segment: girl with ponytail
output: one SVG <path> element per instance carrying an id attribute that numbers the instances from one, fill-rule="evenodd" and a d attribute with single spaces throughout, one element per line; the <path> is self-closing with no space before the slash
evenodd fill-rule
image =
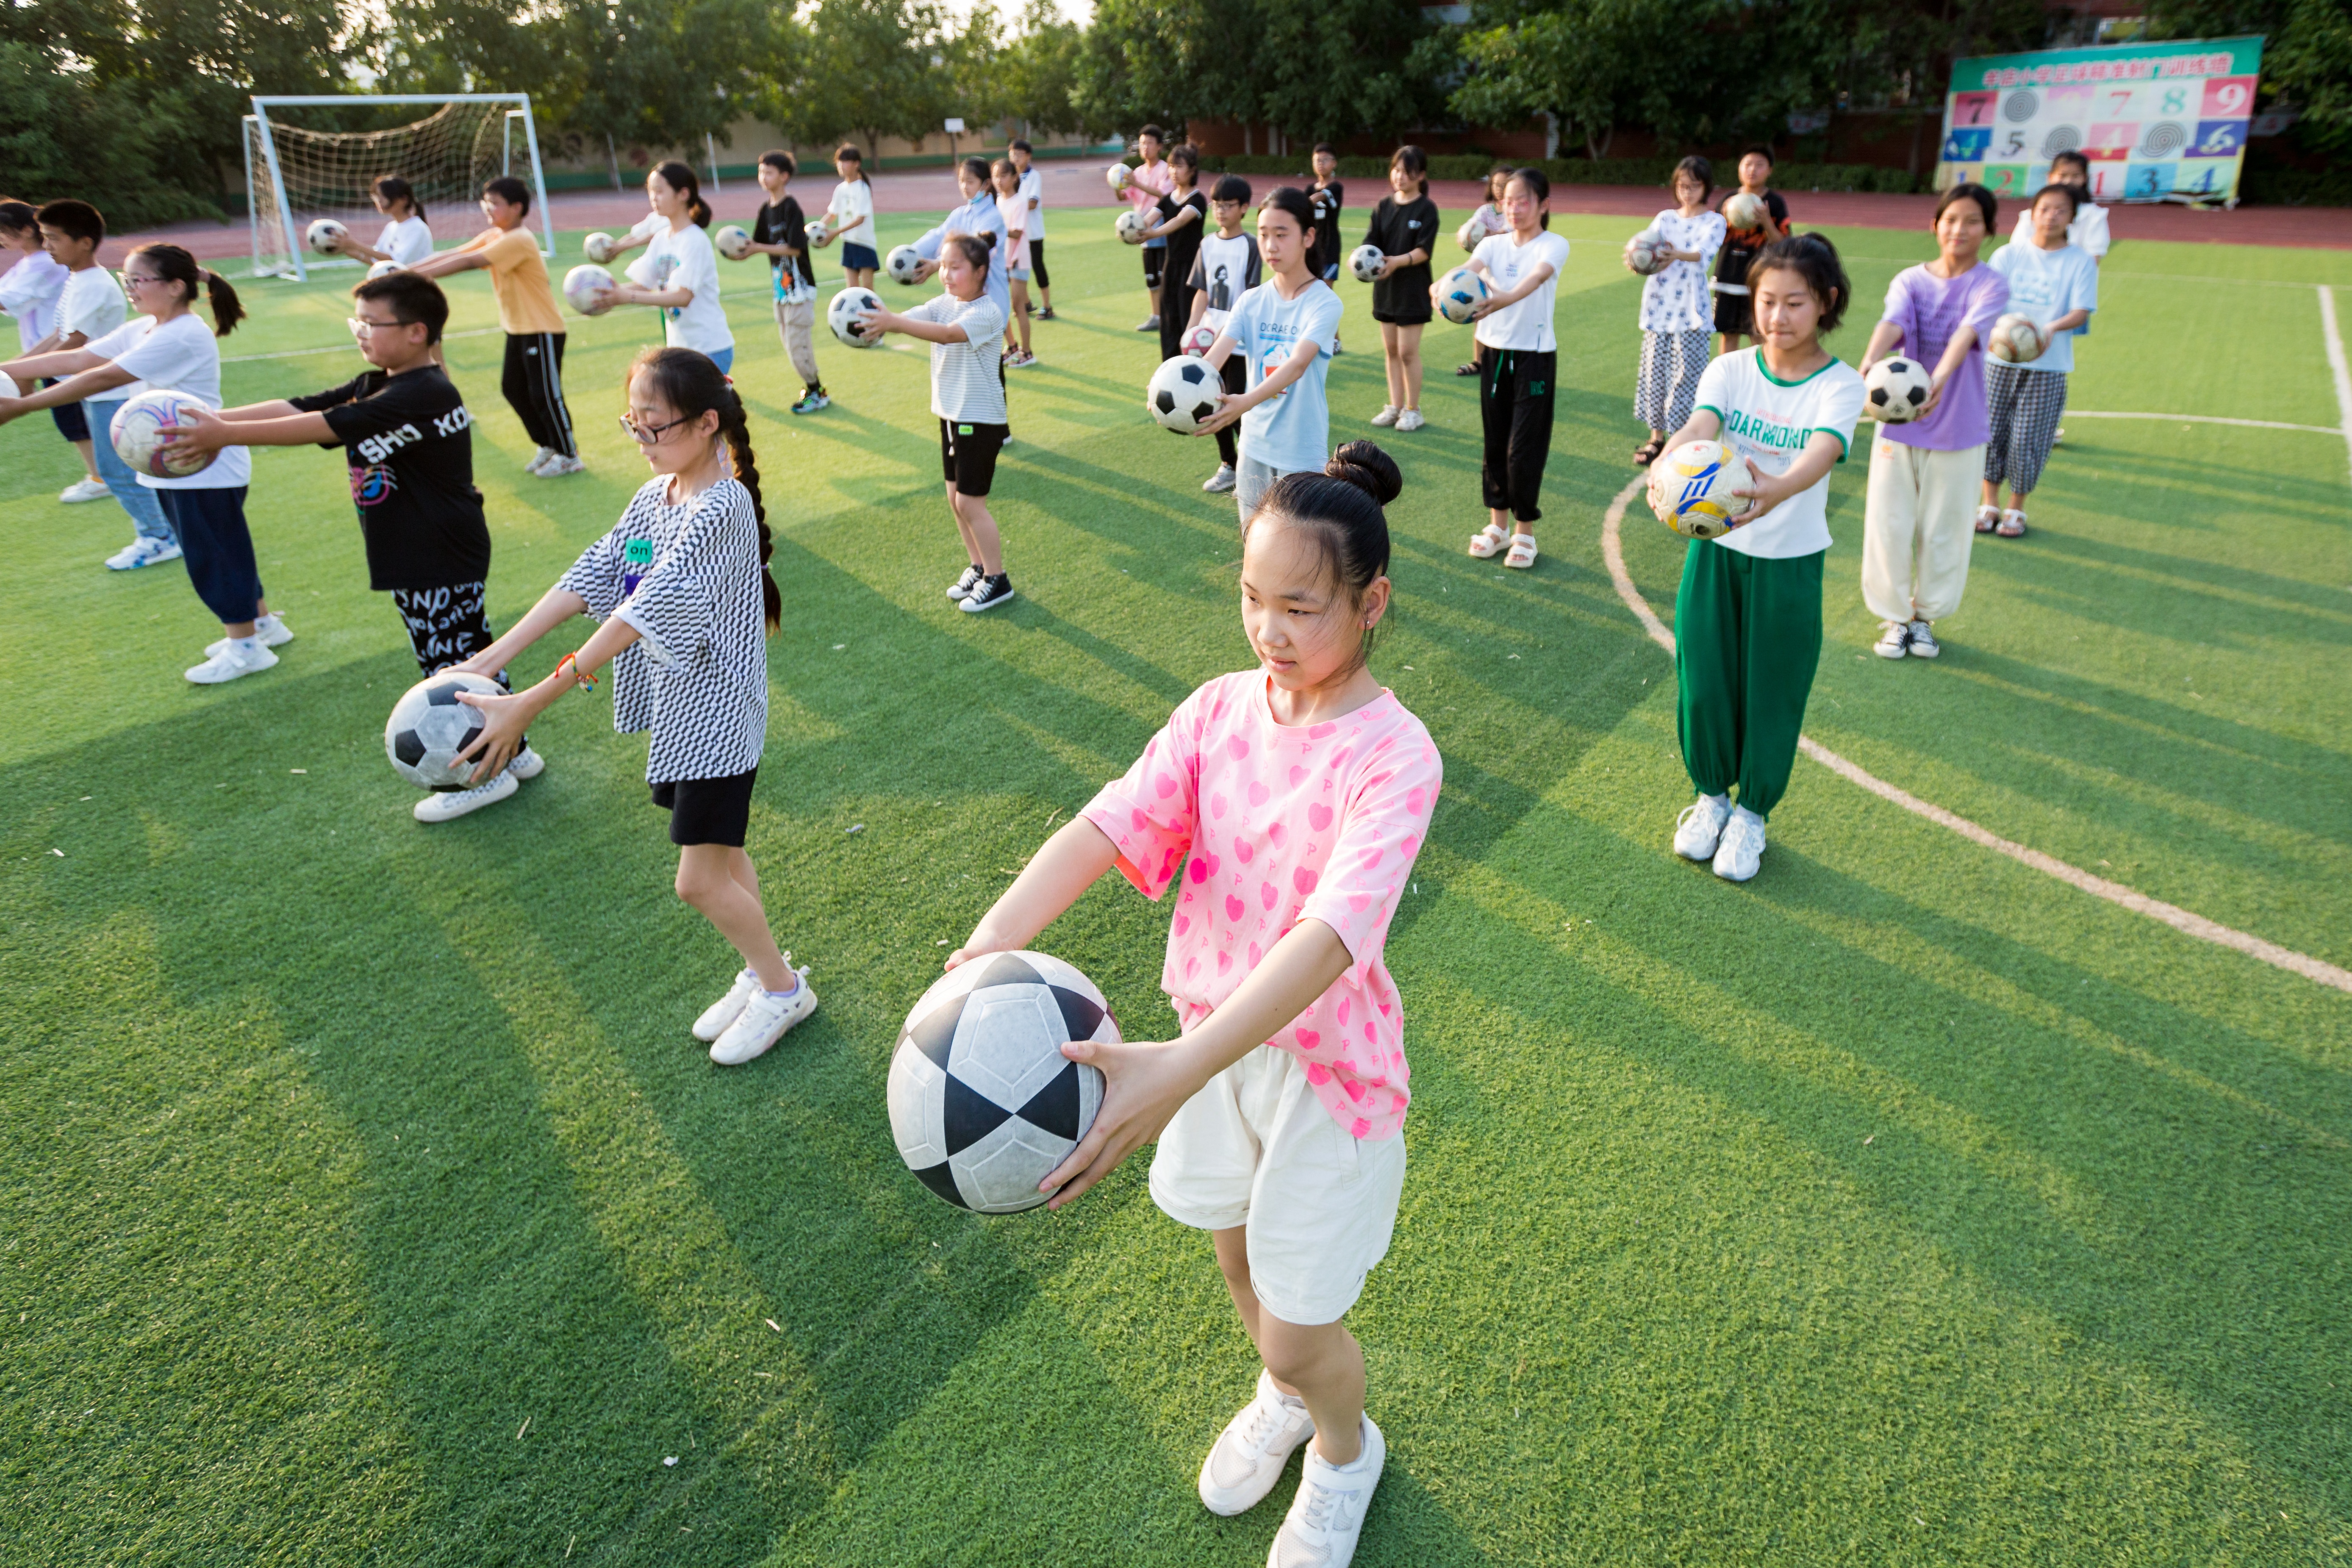
<path id="1" fill-rule="evenodd" d="M 579 615 L 602 625 L 541 682 L 508 695 L 461 695 L 484 713 L 485 730 L 467 756 L 477 762 L 476 780 L 494 776 L 518 751 L 528 726 L 569 690 L 593 691 L 598 670 L 611 663 L 614 729 L 621 733 L 650 731 L 647 776 L 653 804 L 671 813 L 670 838 L 680 849 L 675 889 L 733 945 L 744 965 L 725 994 L 695 1019 L 691 1031 L 719 1065 L 743 1064 L 761 1055 L 817 1006 L 806 973 L 778 948 L 764 910 L 757 871 L 745 848 L 749 814 L 768 715 L 764 633 L 779 625 L 782 602 L 767 564 L 772 549 L 743 406 L 732 385 L 707 354 L 676 347 L 646 350 L 631 366 L 622 422 L 656 476 L 632 499 L 615 527 L 591 547 L 508 635 L 456 668 L 493 677 L 530 646 Z"/>
<path id="2" fill-rule="evenodd" d="M 1169 1043 L 1070 1044 L 1063 1054 L 1102 1069 L 1106 1087 L 1087 1137 L 1040 1186 L 1066 1205 L 1153 1139 L 1151 1199 L 1176 1223 L 1211 1233 L 1217 1264 L 1262 1363 L 1253 1394 L 1203 1460 L 1198 1495 L 1211 1511 L 1230 1517 L 1253 1508 L 1276 1486 L 1291 1451 L 1312 1437 L 1301 1480 L 1268 1561 L 1349 1563 L 1385 1457 L 1383 1436 L 1365 1413 L 1365 1357 L 1342 1321 L 1388 1247 L 1406 1164 L 1401 1131 L 1408 1100 L 1400 994 L 1382 960 L 1385 938 L 1432 818 L 1443 766 L 1426 728 L 1370 674 L 1367 661 L 1391 595 L 1385 505 L 1402 488 L 1396 465 L 1378 446 L 1360 441 L 1271 483 L 1242 524 L 1241 619 L 1256 667 L 1209 681 L 1181 704 L 1130 770 L 1048 841 L 947 963 L 1024 947 L 1113 868 L 1148 897 L 1175 896 L 1162 981 L 1181 1023 Z"/>
<path id="3" fill-rule="evenodd" d="M 697 351 L 711 359 L 722 374 L 730 369 L 735 343 L 721 304 L 716 256 L 705 230 L 711 220 L 711 209 L 700 195 L 698 177 L 688 164 L 674 161 L 662 163 L 647 174 L 646 192 L 655 216 L 667 226 L 653 235 L 646 256 L 630 272 L 648 281 L 621 283 L 606 292 L 607 302 L 648 305 L 662 310 L 667 342 L 672 347 Z"/>

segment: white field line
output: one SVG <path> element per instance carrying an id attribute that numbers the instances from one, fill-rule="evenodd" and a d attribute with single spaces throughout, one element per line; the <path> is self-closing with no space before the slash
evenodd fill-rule
<path id="1" fill-rule="evenodd" d="M 1798 742 L 1804 754 L 1877 796 L 2072 887 L 2169 926 L 2191 937 L 2243 952 L 2276 967 L 2344 992 L 2352 993 L 2352 972 L 2221 924 L 2108 879 L 2099 878 L 2011 840 L 1882 780 L 1804 734 Z M 1616 592 L 1653 640 L 1671 655 L 1675 647 L 1674 636 L 1641 596 L 1625 566 L 1622 548 L 1622 523 L 1627 505 L 1644 489 L 1645 479 L 1636 479 L 1616 496 L 1604 514 L 1601 539 L 1604 559 Z"/>
<path id="2" fill-rule="evenodd" d="M 2347 445 L 2347 454 L 2352 456 L 2352 368 L 2348 368 L 2344 343 L 2339 331 L 2333 291 L 2329 286 L 2320 285 L 2316 287 L 2320 308 L 2326 348 L 2339 410 L 2339 428 Z"/>
<path id="3" fill-rule="evenodd" d="M 2335 426 L 2322 426 L 2232 417 L 2146 412 L 2118 412 L 2089 411 L 2068 408 L 2062 417 L 2083 418 L 2086 417 L 2201 423 L 2324 434 L 2333 437 L 2347 434 Z"/>

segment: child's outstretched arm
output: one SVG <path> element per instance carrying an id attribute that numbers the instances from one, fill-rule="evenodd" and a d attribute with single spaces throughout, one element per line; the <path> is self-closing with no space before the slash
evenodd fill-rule
<path id="1" fill-rule="evenodd" d="M 637 628 L 616 615 L 607 617 L 573 655 L 567 656 L 550 675 L 533 686 L 503 696 L 459 692 L 457 700 L 482 710 L 485 727 L 473 745 L 458 754 L 478 763 L 468 781 L 475 784 L 495 776 L 517 752 L 529 725 L 573 686 L 592 686 L 593 673 L 641 638 Z M 590 609 L 586 600 L 571 589 L 551 588 L 517 626 L 482 653 L 455 668 L 471 673 L 488 675 L 502 668 L 507 658 L 531 644 L 555 626 Z"/>
<path id="2" fill-rule="evenodd" d="M 1075 818 L 1052 836 L 975 927 L 963 944 L 950 954 L 943 966 L 950 969 L 982 953 L 1023 950 L 1117 863 L 1118 851 L 1105 834 L 1084 817 Z"/>

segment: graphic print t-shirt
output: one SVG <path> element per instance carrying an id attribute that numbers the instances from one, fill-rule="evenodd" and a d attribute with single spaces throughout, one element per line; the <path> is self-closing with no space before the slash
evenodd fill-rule
<path id="1" fill-rule="evenodd" d="M 1229 239 L 1212 234 L 1202 239 L 1189 282 L 1192 290 L 1208 295 L 1202 322 L 1213 330 L 1222 331 L 1240 297 L 1261 282 L 1261 263 L 1255 237 L 1244 231 Z"/>
<path id="2" fill-rule="evenodd" d="M 340 386 L 289 401 L 299 410 L 321 413 L 346 456 L 352 491 L 362 531 L 372 591 L 424 590 L 486 581 L 492 553 L 481 497 L 473 481 L 469 415 L 456 386 L 440 367 L 429 365 L 394 376 L 375 368 Z"/>
<path id="3" fill-rule="evenodd" d="M 1207 216 L 1208 200 L 1198 188 L 1180 199 L 1171 193 L 1156 203 L 1156 221 L 1165 222 L 1188 206 L 1196 214 L 1194 218 L 1166 237 L 1165 277 L 1171 281 L 1182 285 L 1190 279 L 1209 220 Z"/>
<path id="4" fill-rule="evenodd" d="M 757 214 L 751 234 L 756 243 L 790 246 L 800 253 L 796 258 L 769 258 L 779 292 L 793 288 L 795 275 L 803 286 L 814 287 L 816 279 L 809 259 L 803 216 L 796 199 L 788 194 L 781 204 L 763 204 Z"/>
<path id="5" fill-rule="evenodd" d="M 1310 262 L 1310 269 L 1317 278 L 1323 278 L 1338 261 L 1340 254 L 1339 217 L 1344 200 L 1344 185 L 1335 179 L 1328 186 L 1317 187 L 1310 183 L 1306 191 L 1314 214 L 1314 225 L 1317 234 Z"/>
<path id="6" fill-rule="evenodd" d="M 1780 381 L 1766 368 L 1761 348 L 1716 357 L 1700 375 L 1696 405 L 1717 415 L 1721 425 L 1720 440 L 1737 458 L 1751 459 L 1765 474 L 1785 473 L 1817 431 L 1830 433 L 1848 448 L 1865 398 L 1861 374 L 1833 356 L 1821 370 L 1796 381 Z M 1712 542 L 1757 558 L 1787 559 L 1825 551 L 1832 542 L 1826 521 L 1827 474 L 1807 489 L 1787 500 L 1760 520 L 1720 536 Z"/>
<path id="7" fill-rule="evenodd" d="M 1284 300 L 1276 283 L 1267 282 L 1243 294 L 1223 331 L 1234 338 L 1247 367 L 1247 385 L 1252 389 L 1288 362 L 1302 342 L 1312 342 L 1319 350 L 1297 381 L 1244 412 L 1238 427 L 1241 457 L 1284 473 L 1323 469 L 1329 449 L 1326 379 L 1343 308 L 1339 296 L 1320 280 L 1310 280 L 1294 300 Z"/>

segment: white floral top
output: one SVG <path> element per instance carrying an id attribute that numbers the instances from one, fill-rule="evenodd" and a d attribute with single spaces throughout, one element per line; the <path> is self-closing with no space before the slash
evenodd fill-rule
<path id="1" fill-rule="evenodd" d="M 1714 324 L 1708 279 L 1715 257 L 1726 242 L 1727 226 L 1719 213 L 1708 212 L 1686 218 L 1675 208 L 1660 212 L 1648 226 L 1678 250 L 1699 252 L 1700 261 L 1676 261 L 1645 280 L 1638 324 L 1644 332 L 1709 331 Z"/>

